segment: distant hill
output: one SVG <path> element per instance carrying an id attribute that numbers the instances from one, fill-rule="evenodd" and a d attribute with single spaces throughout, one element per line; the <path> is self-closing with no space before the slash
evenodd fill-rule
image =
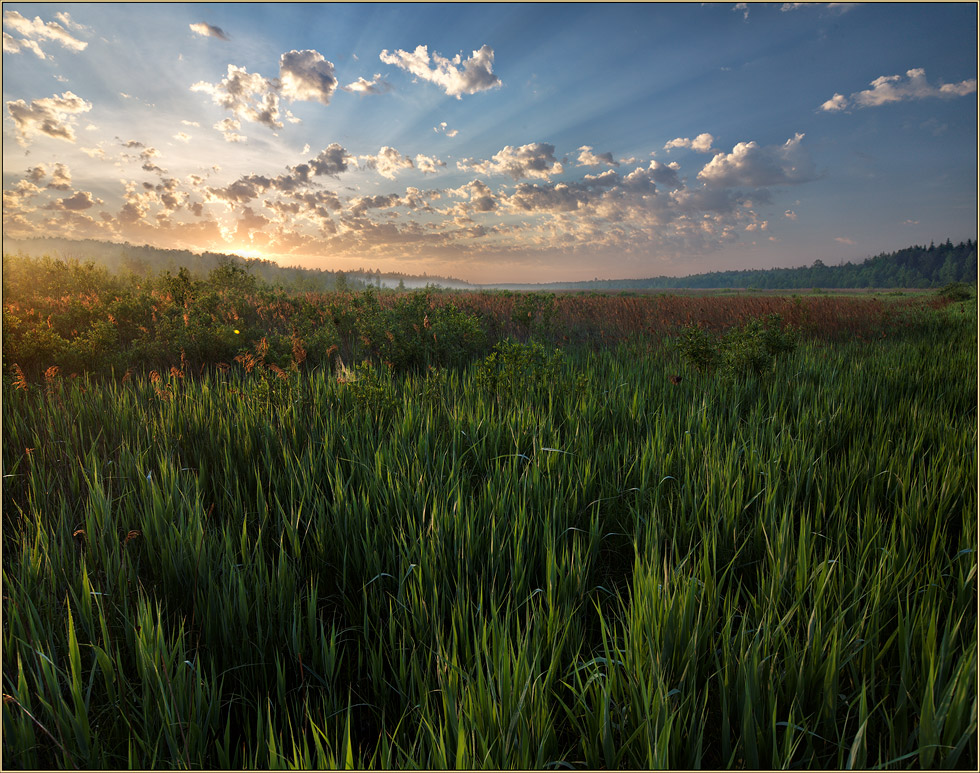
<path id="1" fill-rule="evenodd" d="M 681 277 L 664 277 L 527 284 L 501 283 L 479 285 L 451 277 L 389 273 L 364 269 L 346 272 L 283 266 L 272 261 L 211 252 L 202 253 L 100 241 L 38 238 L 34 239 L 4 239 L 4 252 L 97 262 L 112 271 L 150 275 L 185 268 L 196 278 L 202 279 L 222 262 L 238 263 L 263 281 L 295 291 L 323 291 L 343 287 L 357 289 L 369 286 L 412 289 L 432 285 L 454 289 L 496 289 L 556 291 L 579 290 L 587 291 L 754 288 L 762 289 L 855 288 L 932 288 L 959 281 L 972 283 L 977 281 L 977 242 L 971 239 L 955 245 L 948 239 L 940 245 L 915 246 L 870 257 L 860 262 L 829 266 L 819 260 L 805 267 L 712 272 Z"/>

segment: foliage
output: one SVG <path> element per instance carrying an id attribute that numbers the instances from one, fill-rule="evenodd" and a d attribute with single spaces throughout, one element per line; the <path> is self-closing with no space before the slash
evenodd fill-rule
<path id="1" fill-rule="evenodd" d="M 700 327 L 690 326 L 684 329 L 676 344 L 678 351 L 699 373 L 710 373 L 720 364 L 724 364 L 727 376 L 738 378 L 750 375 L 760 376 L 772 370 L 778 358 L 793 351 L 798 343 L 799 331 L 791 327 L 784 327 L 781 316 L 777 314 L 770 314 L 764 319 L 753 319 L 740 326 L 733 327 L 721 338 L 714 337 Z"/>
<path id="2" fill-rule="evenodd" d="M 538 342 L 522 343 L 511 340 L 505 340 L 495 345 L 493 351 L 483 362 L 478 374 L 478 382 L 481 388 L 500 399 L 512 402 L 532 399 L 546 393 L 558 383 L 564 360 L 564 354 L 557 349 L 550 352 Z"/>
<path id="3" fill-rule="evenodd" d="M 930 308 L 904 335 L 831 341 L 803 336 L 790 356 L 774 356 L 768 379 L 668 381 L 674 353 L 639 338 L 601 348 L 504 341 L 482 362 L 418 372 L 360 365 L 338 379 L 330 367 L 279 367 L 272 329 L 309 331 L 297 316 L 263 301 L 235 361 L 194 375 L 190 364 L 117 379 L 73 378 L 54 369 L 30 383 L 12 367 L 3 384 L 3 753 L 10 768 L 518 768 L 977 768 L 977 334 L 975 306 Z M 785 326 L 738 324 L 744 338 L 778 351 Z"/>
<path id="4" fill-rule="evenodd" d="M 942 287 L 938 292 L 939 297 L 950 302 L 959 302 L 972 300 L 974 292 L 970 285 L 964 282 L 952 282 Z"/>

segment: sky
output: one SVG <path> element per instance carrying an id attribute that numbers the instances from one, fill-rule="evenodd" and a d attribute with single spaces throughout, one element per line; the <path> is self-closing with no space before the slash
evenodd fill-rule
<path id="1" fill-rule="evenodd" d="M 56 236 L 230 253 L 331 270 L 373 269 L 450 276 L 474 282 L 535 282 L 687 275 L 704 271 L 834 264 L 916 244 L 977 238 L 977 6 L 973 3 L 606 4 L 3 3 L 3 236 Z"/>

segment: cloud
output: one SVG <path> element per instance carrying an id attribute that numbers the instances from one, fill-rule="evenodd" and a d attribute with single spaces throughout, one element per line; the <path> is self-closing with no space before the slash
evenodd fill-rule
<path id="1" fill-rule="evenodd" d="M 825 8 L 841 14 L 845 13 L 862 4 L 863 3 L 824 3 L 802 2 L 784 2 L 779 9 L 783 12 L 793 11 L 808 8 Z"/>
<path id="2" fill-rule="evenodd" d="M 413 53 L 398 49 L 393 54 L 384 49 L 379 57 L 382 62 L 394 65 L 409 72 L 417 77 L 435 84 L 444 90 L 447 95 L 461 99 L 463 94 L 473 94 L 500 86 L 502 81 L 492 72 L 494 52 L 488 45 L 484 45 L 469 58 L 463 61 L 458 53 L 451 61 L 435 52 L 430 56 L 426 45 L 418 45 Z"/>
<path id="3" fill-rule="evenodd" d="M 338 81 L 334 74 L 334 65 L 315 50 L 298 51 L 294 50 L 280 55 L 280 80 L 282 96 L 292 101 L 315 101 L 327 105 L 337 86 Z"/>
<path id="4" fill-rule="evenodd" d="M 78 191 L 72 196 L 56 200 L 45 207 L 48 209 L 74 211 L 79 211 L 87 209 L 97 205 L 103 205 L 103 201 L 94 197 L 91 193 L 83 191 Z"/>
<path id="5" fill-rule="evenodd" d="M 722 187 L 761 187 L 806 182 L 816 178 L 815 171 L 808 153 L 801 146 L 803 133 L 798 133 L 781 146 L 760 147 L 756 142 L 739 142 L 729 154 L 719 153 L 699 172 L 698 179 L 711 186 Z"/>
<path id="6" fill-rule="evenodd" d="M 749 7 L 748 3 L 744 2 L 740 2 L 735 4 L 732 10 L 736 12 L 741 11 L 743 12 L 743 17 L 746 21 L 749 16 Z"/>
<path id="7" fill-rule="evenodd" d="M 787 219 L 795 221 L 798 218 L 797 213 L 792 210 L 785 210 L 784 215 Z"/>
<path id="8" fill-rule="evenodd" d="M 489 160 L 481 161 L 473 159 L 464 159 L 456 164 L 460 170 L 470 170 L 483 174 L 506 174 L 517 180 L 524 178 L 534 178 L 549 179 L 551 175 L 562 174 L 564 170 L 562 164 L 554 158 L 554 146 L 546 143 L 531 143 L 517 148 L 506 146 Z"/>
<path id="9" fill-rule="evenodd" d="M 349 84 L 343 88 L 345 91 L 364 94 L 380 94 L 391 90 L 391 86 L 388 82 L 381 80 L 381 73 L 376 73 L 370 81 L 360 76 L 355 82 Z"/>
<path id="10" fill-rule="evenodd" d="M 51 174 L 51 181 L 46 187 L 57 190 L 71 190 L 71 174 L 69 169 L 65 164 L 56 162 Z"/>
<path id="11" fill-rule="evenodd" d="M 432 129 L 437 133 L 442 133 L 446 136 L 452 138 L 456 137 L 458 134 L 458 130 L 454 129 L 449 131 L 447 122 L 443 121 L 437 126 Z"/>
<path id="12" fill-rule="evenodd" d="M 841 94 L 835 93 L 832 98 L 820 105 L 820 110 L 831 112 L 838 112 L 843 110 L 848 106 L 847 98 Z"/>
<path id="13" fill-rule="evenodd" d="M 226 141 L 232 143 L 244 142 L 247 138 L 237 132 L 241 129 L 241 122 L 232 118 L 226 118 L 221 121 L 213 125 L 213 128 L 222 133 Z"/>
<path id="14" fill-rule="evenodd" d="M 237 119 L 259 123 L 273 129 L 283 128 L 283 124 L 279 120 L 279 98 L 276 85 L 259 74 L 249 74 L 246 69 L 229 64 L 227 68 L 227 76 L 216 85 L 201 80 L 190 87 L 192 91 L 210 94 L 214 102 L 232 112 Z"/>
<path id="15" fill-rule="evenodd" d="M 337 143 L 332 143 L 323 150 L 312 160 L 291 169 L 305 179 L 311 174 L 317 176 L 336 176 L 348 170 L 350 163 L 355 161 L 354 156 Z"/>
<path id="16" fill-rule="evenodd" d="M 191 140 L 191 136 L 184 132 L 179 132 L 172 137 L 181 142 L 186 144 Z"/>
<path id="17" fill-rule="evenodd" d="M 20 41 L 4 32 L 4 53 L 18 53 L 21 49 L 30 50 L 40 58 L 45 59 L 45 55 L 37 41 L 48 40 L 56 42 L 65 48 L 77 52 L 84 50 L 88 44 L 72 36 L 62 25 L 55 22 L 45 22 L 38 16 L 31 21 L 16 11 L 4 12 L 2 25 L 23 37 Z M 70 23 L 70 17 L 64 13 L 57 16 Z"/>
<path id="18" fill-rule="evenodd" d="M 424 174 L 435 174 L 438 168 L 446 166 L 445 162 L 435 157 L 432 157 L 421 154 L 417 154 L 415 158 L 415 165 L 418 170 Z"/>
<path id="19" fill-rule="evenodd" d="M 219 27 L 203 22 L 189 24 L 189 28 L 195 33 L 205 37 L 213 37 L 225 41 L 229 41 L 229 36 Z"/>
<path id="20" fill-rule="evenodd" d="M 584 145 L 579 148 L 579 155 L 577 159 L 577 166 L 598 166 L 604 164 L 611 167 L 619 166 L 619 162 L 615 161 L 610 151 L 599 154 L 594 154 L 592 146 Z"/>
<path id="21" fill-rule="evenodd" d="M 410 168 L 414 168 L 413 160 L 401 154 L 395 149 L 384 145 L 375 156 L 363 155 L 358 157 L 364 161 L 367 168 L 374 169 L 385 178 L 394 180 L 399 170 Z"/>
<path id="22" fill-rule="evenodd" d="M 857 243 L 853 240 L 846 237 L 835 237 L 834 240 L 842 244 L 853 246 Z"/>
<path id="23" fill-rule="evenodd" d="M 24 51 L 32 51 L 38 58 L 43 59 L 47 58 L 40 46 L 35 41 L 27 40 L 18 40 L 6 32 L 3 32 L 3 53 L 8 54 L 15 54 Z"/>
<path id="24" fill-rule="evenodd" d="M 75 115 L 91 110 L 92 104 L 79 97 L 70 91 L 66 91 L 60 97 L 56 95 L 27 103 L 23 100 L 7 101 L 6 106 L 16 126 L 18 143 L 25 147 L 30 137 L 37 134 L 43 134 L 73 143 L 75 139 L 73 121 Z"/>
<path id="25" fill-rule="evenodd" d="M 826 111 L 840 111 L 850 104 L 860 107 L 872 107 L 907 100 L 931 98 L 953 98 L 974 93 L 977 89 L 977 79 L 968 79 L 957 83 L 933 85 L 927 81 L 924 68 L 914 68 L 907 71 L 904 77 L 900 75 L 881 76 L 870 82 L 871 89 L 852 93 L 849 101 L 842 95 L 836 94 L 829 100 L 821 105 L 820 109 Z"/>
<path id="26" fill-rule="evenodd" d="M 708 153 L 713 152 L 711 147 L 716 139 L 709 133 L 702 133 L 692 140 L 688 138 L 676 138 L 665 144 L 664 149 L 669 151 L 675 148 L 688 148 L 699 152 Z"/>

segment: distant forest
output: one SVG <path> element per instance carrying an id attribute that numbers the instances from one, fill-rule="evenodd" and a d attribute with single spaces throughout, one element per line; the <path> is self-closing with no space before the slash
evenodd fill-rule
<path id="1" fill-rule="evenodd" d="M 926 288 L 941 287 L 953 282 L 975 283 L 977 279 L 977 241 L 969 240 L 954 245 L 949 239 L 939 245 L 913 246 L 889 253 L 882 253 L 859 262 L 830 266 L 817 259 L 811 266 L 716 272 L 686 276 L 545 283 L 476 285 L 448 277 L 394 273 L 367 269 L 345 272 L 282 266 L 270 260 L 252 259 L 212 252 L 199 254 L 188 251 L 112 243 L 94 240 L 36 239 L 18 240 L 4 239 L 4 251 L 35 256 L 46 255 L 67 260 L 92 261 L 115 273 L 132 273 L 147 276 L 186 268 L 194 279 L 204 279 L 215 268 L 229 262 L 239 265 L 268 284 L 299 292 L 341 289 L 362 289 L 368 286 L 416 288 L 428 284 L 463 289 L 596 290 L 693 289 Z"/>

